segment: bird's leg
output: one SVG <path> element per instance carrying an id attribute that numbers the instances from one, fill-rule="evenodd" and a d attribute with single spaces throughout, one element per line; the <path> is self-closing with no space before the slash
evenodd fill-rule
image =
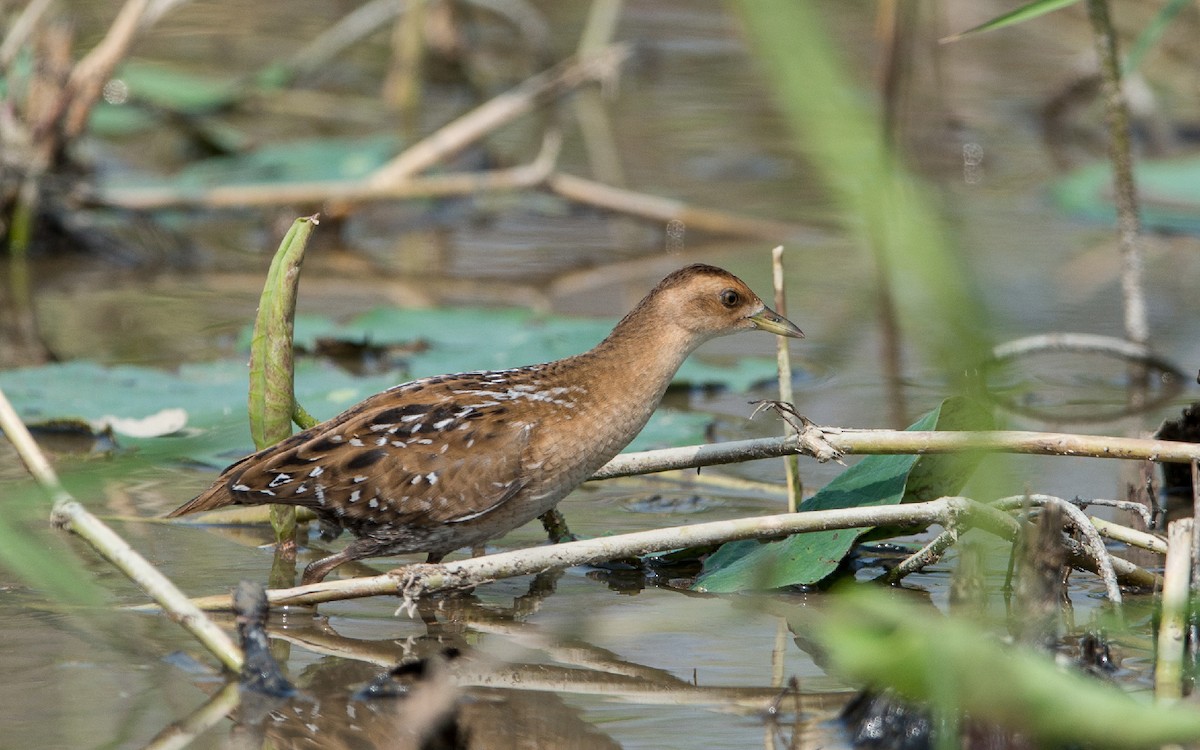
<path id="1" fill-rule="evenodd" d="M 306 567 L 302 576 L 301 585 L 306 585 L 322 581 L 329 572 L 344 563 L 356 560 L 388 554 L 389 547 L 387 543 L 371 537 L 360 537 L 349 543 L 342 551 L 317 560 Z"/>
<path id="2" fill-rule="evenodd" d="M 304 570 L 300 586 L 321 582 L 328 573 L 341 564 L 363 557 L 352 552 L 353 543 L 341 551 L 310 563 Z"/>
<path id="3" fill-rule="evenodd" d="M 578 539 L 570 531 L 564 515 L 556 508 L 552 508 L 539 517 L 547 534 L 548 540 L 554 544 L 572 541 Z"/>

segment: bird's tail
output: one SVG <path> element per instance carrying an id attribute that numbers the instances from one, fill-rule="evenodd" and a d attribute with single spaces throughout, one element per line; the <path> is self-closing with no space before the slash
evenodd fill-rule
<path id="1" fill-rule="evenodd" d="M 168 513 L 166 517 L 176 517 L 198 512 L 213 510 L 235 504 L 236 501 L 225 482 L 218 482 L 207 490 L 178 508 Z"/>

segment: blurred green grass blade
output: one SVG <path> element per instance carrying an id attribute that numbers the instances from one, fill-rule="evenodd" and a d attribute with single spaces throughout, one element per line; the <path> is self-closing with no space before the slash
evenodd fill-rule
<path id="1" fill-rule="evenodd" d="M 272 262 L 260 301 L 251 343 L 249 410 L 251 434 L 258 450 L 290 437 L 294 400 L 293 323 L 300 270 L 307 242 L 317 217 L 303 217 L 295 221 L 282 241 Z"/>
<path id="2" fill-rule="evenodd" d="M 909 604 L 891 593 L 867 586 L 840 591 L 817 613 L 800 613 L 790 625 L 797 632 L 813 633 L 820 642 L 833 672 L 855 682 L 894 690 L 908 700 L 930 702 L 935 713 L 961 713 L 1032 736 L 1037 747 L 1079 746 L 1090 747 L 1156 747 L 1171 743 L 1189 743 L 1200 740 L 1200 714 L 1192 706 L 1157 705 L 1124 692 L 1121 688 L 1061 667 L 1044 654 L 1002 641 L 977 625 Z"/>
<path id="3" fill-rule="evenodd" d="M 954 248 L 927 188 L 905 170 L 885 142 L 878 113 L 867 104 L 872 100 L 849 75 L 826 24 L 812 4 L 781 0 L 742 0 L 732 3 L 738 9 L 780 107 L 794 133 L 798 150 L 812 163 L 844 216 L 845 229 L 864 247 L 871 248 L 887 280 L 904 331 L 920 344 L 951 381 L 958 380 L 989 355 L 984 312 L 959 252 Z"/>
<path id="4" fill-rule="evenodd" d="M 69 550 L 52 539 L 41 538 L 53 535 L 46 522 L 46 498 L 40 487 L 30 481 L 19 490 L 8 489 L 4 498 L 4 512 L 0 514 L 0 565 L 18 576 L 29 586 L 60 601 L 95 607 L 104 603 L 105 597 L 100 588 L 93 582 L 91 573 L 84 568 Z"/>
<path id="5" fill-rule="evenodd" d="M 1161 38 L 1176 16 L 1187 7 L 1193 4 L 1195 0 L 1169 0 L 1158 12 L 1137 37 L 1131 47 L 1124 61 L 1122 73 L 1127 74 L 1138 69 L 1145 56 Z"/>
<path id="6" fill-rule="evenodd" d="M 957 41 L 969 36 L 1006 27 L 1027 21 L 1074 4 L 1081 0 L 1035 0 L 977 26 L 957 34 L 951 35 L 942 39 L 942 43 Z"/>

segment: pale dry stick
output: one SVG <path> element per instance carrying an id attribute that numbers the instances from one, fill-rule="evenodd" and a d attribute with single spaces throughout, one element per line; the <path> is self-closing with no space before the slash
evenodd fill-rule
<path id="1" fill-rule="evenodd" d="M 592 176 L 607 184 L 622 187 L 627 184 L 612 121 L 605 100 L 609 92 L 597 87 L 588 87 L 580 90 L 573 99 L 574 121 L 578 128 L 588 167 Z M 576 52 L 577 56 L 584 57 L 612 43 L 620 15 L 623 0 L 592 0 Z M 634 244 L 638 228 L 627 219 L 620 219 L 613 222 L 610 228 L 614 241 L 624 245 Z"/>
<path id="2" fill-rule="evenodd" d="M 949 523 L 958 516 L 969 515 L 991 532 L 1009 538 L 1015 523 L 1005 514 L 964 498 L 944 498 L 920 503 L 790 513 L 713 522 L 630 533 L 505 552 L 441 564 L 412 564 L 378 576 L 325 582 L 267 592 L 271 605 L 311 605 L 329 601 L 399 593 L 412 600 L 421 594 L 468 587 L 505 578 L 669 550 L 744 539 L 774 538 L 796 533 L 867 526 L 898 526 L 917 527 Z M 194 600 L 201 608 L 218 609 L 228 608 L 228 595 Z"/>
<path id="3" fill-rule="evenodd" d="M 525 622 L 496 618 L 494 612 L 481 616 L 472 614 L 472 607 L 454 608 L 453 616 L 456 626 L 465 628 L 472 633 L 497 637 L 526 651 L 542 653 L 554 663 L 592 671 L 664 684 L 688 685 L 685 681 L 662 669 L 623 660 L 611 652 L 582 641 L 564 640 L 562 633 L 546 632 Z M 370 663 L 386 667 L 393 666 L 407 655 L 403 642 L 396 639 L 383 641 L 363 641 L 345 637 L 330 631 L 314 629 L 300 631 L 284 626 L 268 627 L 268 636 L 283 640 L 317 654 Z M 472 661 L 486 661 L 489 657 L 481 654 Z"/>
<path id="4" fill-rule="evenodd" d="M 305 75 L 320 69 L 341 53 L 362 39 L 372 34 L 405 10 L 405 4 L 399 0 L 373 0 L 358 7 L 343 17 L 298 51 L 283 66 L 297 75 Z"/>
<path id="5" fill-rule="evenodd" d="M 29 471 L 53 500 L 51 520 L 56 527 L 68 529 L 85 539 L 103 556 L 141 588 L 178 622 L 195 637 L 227 668 L 236 674 L 241 670 L 242 654 L 226 634 L 218 627 L 161 573 L 108 527 L 89 512 L 64 489 L 49 463 L 4 394 L 0 390 L 0 427 L 11 442 Z"/>
<path id="6" fill-rule="evenodd" d="M 1193 519 L 1187 518 L 1171 522 L 1168 528 L 1167 552 L 1164 567 L 1161 611 L 1161 620 L 1157 642 L 1157 654 L 1155 672 L 1155 696 L 1158 701 L 1176 701 L 1182 698 L 1184 640 L 1190 585 Z"/>
<path id="7" fill-rule="evenodd" d="M 1110 18 L 1108 0 L 1087 0 L 1087 6 L 1102 77 L 1109 137 L 1109 155 L 1113 170 L 1114 201 L 1117 215 L 1117 230 L 1121 261 L 1121 282 L 1126 336 L 1133 342 L 1145 344 L 1150 338 L 1143 285 L 1144 269 L 1144 256 L 1139 240 L 1141 225 L 1133 166 L 1132 142 L 1128 108 L 1121 86 L 1120 60 L 1117 51 L 1117 35 Z"/>
<path id="8" fill-rule="evenodd" d="M 519 31 L 528 49 L 538 56 L 544 57 L 549 52 L 551 40 L 551 28 L 538 6 L 528 0 L 469 0 L 469 4 L 502 18 Z"/>
<path id="9" fill-rule="evenodd" d="M 819 234 L 808 228 L 780 221 L 747 216 L 725 211 L 692 206 L 677 200 L 616 187 L 556 171 L 545 183 L 550 191 L 570 200 L 608 210 L 640 217 L 663 223 L 679 221 L 691 231 L 696 230 L 717 234 L 735 235 L 778 241 L 788 239 L 806 242 Z"/>
<path id="10" fill-rule="evenodd" d="M 449 157 L 502 126 L 542 104 L 560 96 L 589 81 L 613 77 L 630 52 L 624 45 L 613 45 L 583 59 L 570 59 L 551 69 L 535 76 L 456 119 L 410 147 L 374 172 L 367 180 L 369 185 L 376 188 L 402 182 Z"/>
<path id="11" fill-rule="evenodd" d="M 1019 509 L 1028 505 L 1046 506 L 1052 504 L 1058 506 L 1083 538 L 1083 548 L 1095 563 L 1096 571 L 1104 582 L 1107 596 L 1119 614 L 1122 603 L 1122 596 L 1112 558 L 1108 552 L 1099 533 L 1080 509 L 1059 497 L 1041 494 L 1028 494 L 999 499 L 989 504 L 993 507 L 1008 510 Z"/>
<path id="12" fill-rule="evenodd" d="M 496 664 L 485 658 L 456 659 L 449 667 L 454 684 L 463 687 L 517 688 L 583 695 L 605 695 L 616 699 L 653 705 L 684 705 L 707 706 L 724 711 L 763 710 L 777 693 L 775 689 L 708 686 L 696 686 L 677 678 L 665 671 L 633 664 L 626 671 L 546 664 Z M 279 628 L 270 630 L 271 637 L 299 646 L 312 653 L 367 663 L 386 668 L 395 666 L 399 657 L 394 649 L 378 649 L 378 642 L 345 644 L 346 639 L 326 639 L 316 632 L 296 632 Z M 467 625 L 473 631 L 479 623 Z"/>
<path id="13" fill-rule="evenodd" d="M 1102 335 L 1070 332 L 1050 332 L 1015 339 L 995 346 L 991 355 L 998 360 L 1005 360 L 1042 352 L 1092 352 L 1113 355 L 1129 362 L 1148 366 L 1180 376 L 1178 368 L 1156 354 L 1144 343 Z"/>
<path id="14" fill-rule="evenodd" d="M 785 337 L 777 337 L 777 364 L 780 401 L 789 404 L 793 403 L 792 373 L 789 352 L 789 344 Z M 772 263 L 775 309 L 782 317 L 787 318 L 783 260 L 783 246 L 779 245 L 772 250 Z M 788 511 L 797 512 L 802 494 L 798 456 L 792 455 L 784 457 L 786 485 L 788 494 Z M 796 434 L 797 430 L 790 421 L 784 419 L 786 435 Z"/>
<path id="15" fill-rule="evenodd" d="M 181 721 L 173 723 L 162 731 L 148 743 L 140 750 L 182 750 L 196 741 L 198 737 L 228 717 L 240 705 L 241 693 L 237 681 L 230 681 L 221 690 L 215 693 L 202 705 Z"/>
<path id="16" fill-rule="evenodd" d="M 74 66 L 64 90 L 66 108 L 62 126 L 63 137 L 69 142 L 78 137 L 86 125 L 90 114 L 115 69 L 124 59 L 137 33 L 143 29 L 143 20 L 151 0 L 127 0 L 115 18 L 104 38 Z"/>
<path id="17" fill-rule="evenodd" d="M 760 712 L 768 706 L 778 691 L 769 688 L 704 686 L 690 684 L 661 671 L 658 678 L 551 664 L 494 664 L 487 660 L 469 658 L 452 661 L 448 668 L 454 684 L 463 687 L 513 688 L 579 695 L 602 695 L 613 699 L 650 705 L 685 705 L 707 707 L 724 712 L 745 713 Z M 330 647 L 312 638 L 310 634 L 301 634 L 278 630 L 271 633 L 272 637 L 298 645 L 313 653 L 366 662 L 387 668 L 395 665 L 395 658 L 381 658 L 375 654 L 364 654 L 344 648 Z M 647 667 L 644 672 L 654 671 Z"/>
<path id="18" fill-rule="evenodd" d="M 1159 554 L 1167 554 L 1167 543 L 1160 537 L 1154 534 L 1140 531 L 1093 516 L 1088 519 L 1103 537 L 1135 547 Z"/>
<path id="19" fill-rule="evenodd" d="M 7 72 L 17 54 L 24 45 L 37 27 L 39 21 L 52 4 L 53 0 L 31 0 L 21 11 L 13 22 L 8 32 L 0 46 L 0 70 Z"/>
<path id="20" fill-rule="evenodd" d="M 105 189 L 93 196 L 93 200 L 103 204 L 138 210 L 184 207 L 219 208 L 329 202 L 356 203 L 369 201 L 453 196 L 536 187 L 543 183 L 552 170 L 561 146 L 561 134 L 552 128 L 546 132 L 540 153 L 528 164 L 511 168 L 480 172 L 449 173 L 407 180 L 382 186 L 373 186 L 361 180 L 354 180 L 226 185 L 195 190 L 165 187 Z"/>
<path id="21" fill-rule="evenodd" d="M 1138 517 L 1148 529 L 1152 526 L 1152 513 L 1144 504 L 1133 501 L 1091 498 L 1083 499 L 1076 498 L 1068 501 L 1084 510 L 1091 506 L 1110 507 L 1128 512 Z"/>
<path id="22" fill-rule="evenodd" d="M 178 6 L 189 2 L 189 0 L 151 0 L 141 18 L 141 29 L 143 30 L 153 26 L 162 17 Z"/>
<path id="23" fill-rule="evenodd" d="M 400 132 L 407 138 L 415 137 L 417 133 L 415 129 L 422 92 L 421 88 L 426 51 L 425 25 L 426 21 L 426 3 L 421 0 L 406 5 L 405 12 L 398 14 L 392 28 L 390 61 L 382 86 L 381 97 L 389 108 L 397 112 L 401 121 Z"/>
<path id="24" fill-rule="evenodd" d="M 622 0 L 593 0 L 589 8 L 589 14 L 577 48 L 577 53 L 582 56 L 596 52 L 611 43 L 615 33 L 623 4 Z"/>
<path id="25" fill-rule="evenodd" d="M 699 706 L 726 713 L 759 714 L 766 710 L 779 692 L 775 688 L 701 686 L 685 683 L 681 685 L 674 681 L 663 683 L 590 670 L 563 667 L 551 664 L 521 665 L 479 670 L 465 660 L 456 660 L 450 667 L 456 684 L 464 686 L 533 690 L 578 695 L 605 696 L 611 699 L 646 705 L 681 706 Z"/>
<path id="26" fill-rule="evenodd" d="M 1200 657 L 1200 613 L 1193 607 L 1189 607 L 1186 638 L 1188 663 L 1194 665 Z M 1191 578 L 1190 595 L 1196 595 L 1200 589 L 1200 524 L 1193 522 L 1192 531 L 1191 563 Z M 1193 508 L 1193 519 L 1197 518 L 1200 513 L 1200 461 L 1193 460 L 1191 464 L 1191 478 L 1193 494 L 1192 502 Z"/>
<path id="27" fill-rule="evenodd" d="M 693 485 L 701 487 L 739 492 L 748 492 L 760 497 L 776 497 L 786 500 L 787 492 L 785 487 L 775 483 L 748 479 L 734 475 L 713 473 L 706 474 L 681 470 L 664 472 L 643 477 L 650 480 L 661 479 L 674 484 Z"/>
<path id="28" fill-rule="evenodd" d="M 1036 455 L 1052 455 L 1184 463 L 1200 458 L 1200 444 L 1162 440 L 1023 431 L 919 431 L 859 430 L 813 427 L 821 442 L 828 446 L 827 460 L 837 454 L 941 454 L 968 451 L 988 451 Z M 593 481 L 679 469 L 687 469 L 766 458 L 774 458 L 793 453 L 813 454 L 800 447 L 796 437 L 776 437 L 628 453 L 617 456 L 593 475 Z M 812 436 L 800 434 L 801 443 Z"/>
<path id="29" fill-rule="evenodd" d="M 959 540 L 959 529 L 951 527 L 944 530 L 920 549 L 883 574 L 877 577 L 878 582 L 890 585 L 897 583 L 905 577 L 939 561 L 945 552 Z"/>

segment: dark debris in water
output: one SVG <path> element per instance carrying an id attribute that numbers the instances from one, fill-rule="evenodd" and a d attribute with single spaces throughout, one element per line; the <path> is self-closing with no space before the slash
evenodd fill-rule
<path id="1" fill-rule="evenodd" d="M 105 456 L 115 454 L 120 447 L 110 426 L 98 430 L 85 420 L 63 418 L 28 424 L 29 430 L 43 449 L 55 454 L 64 454 L 80 456 Z"/>
<path id="2" fill-rule="evenodd" d="M 297 694 L 296 689 L 284 676 L 269 648 L 269 639 L 265 630 L 269 607 L 264 587 L 260 584 L 248 581 L 241 581 L 233 593 L 233 607 L 236 617 L 237 631 L 245 657 L 239 683 L 242 690 L 277 698 L 288 698 Z"/>
<path id="3" fill-rule="evenodd" d="M 1189 513 L 1192 506 L 1193 484 L 1191 465 L 1181 463 L 1160 463 L 1162 474 L 1162 484 L 1163 502 L 1168 512 L 1178 508 L 1186 509 Z M 1162 440 L 1190 442 L 1200 442 L 1200 403 L 1193 403 L 1183 409 L 1177 419 L 1164 421 L 1155 434 L 1155 438 Z"/>
<path id="4" fill-rule="evenodd" d="M 402 697 L 408 695 L 414 685 L 429 677 L 433 670 L 444 668 L 446 663 L 461 657 L 461 651 L 453 647 L 445 647 L 440 653 L 400 663 L 386 672 L 378 676 L 367 685 L 355 691 L 352 696 L 352 700 L 367 700 Z"/>
<path id="5" fill-rule="evenodd" d="M 298 346 L 297 352 L 331 360 L 338 366 L 350 373 L 361 376 L 378 374 L 406 368 L 406 357 L 427 351 L 430 347 L 429 341 L 421 338 L 393 344 L 383 344 L 373 343 L 366 339 L 356 340 L 334 337 L 319 337 L 315 341 L 311 351 Z"/>

